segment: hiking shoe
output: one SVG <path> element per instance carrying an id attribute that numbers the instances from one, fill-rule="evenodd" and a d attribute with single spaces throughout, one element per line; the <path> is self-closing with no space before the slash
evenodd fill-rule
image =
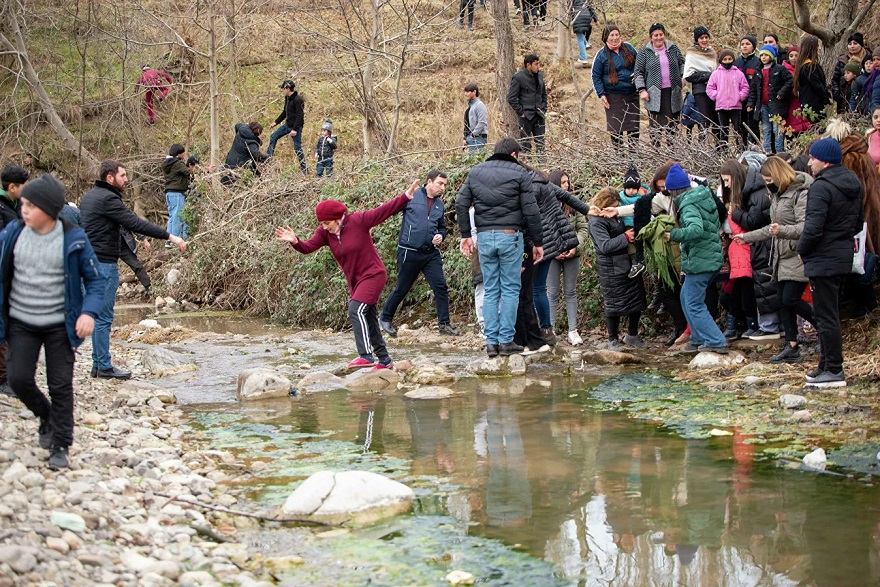
<path id="1" fill-rule="evenodd" d="M 554 330 L 552 326 L 547 328 L 541 328 L 541 331 L 544 337 L 546 343 L 551 346 L 555 346 L 557 342 L 557 338 Z"/>
<path id="2" fill-rule="evenodd" d="M 723 334 L 725 338 L 729 341 L 734 341 L 740 339 L 740 334 L 735 327 L 734 328 L 725 330 Z"/>
<path id="3" fill-rule="evenodd" d="M 634 335 L 626 334 L 623 338 L 623 344 L 635 348 L 639 349 L 643 349 L 647 348 L 647 345 L 640 335 Z"/>
<path id="4" fill-rule="evenodd" d="M 64 469 L 69 467 L 68 447 L 56 446 L 51 449 L 51 453 L 48 462 L 49 468 L 55 470 Z"/>
<path id="5" fill-rule="evenodd" d="M 475 28 L 473 24 L 471 24 L 468 26 L 468 30 L 472 32 L 476 29 Z"/>
<path id="6" fill-rule="evenodd" d="M 393 337 L 397 336 L 397 329 L 393 326 L 392 322 L 380 319 L 379 321 L 380 329 L 388 335 Z"/>
<path id="7" fill-rule="evenodd" d="M 120 369 L 114 366 L 106 370 L 100 370 L 93 366 L 91 374 L 92 377 L 108 379 L 129 379 L 132 372 Z"/>
<path id="8" fill-rule="evenodd" d="M 500 356 L 509 356 L 515 354 L 519 354 L 524 351 L 524 347 L 517 344 L 513 342 L 507 343 L 500 343 L 498 346 Z"/>
<path id="9" fill-rule="evenodd" d="M 575 346 L 579 345 L 583 343 L 583 339 L 581 338 L 579 334 L 576 330 L 573 330 L 568 332 L 568 340 L 571 345 Z"/>
<path id="10" fill-rule="evenodd" d="M 767 332 L 762 330 L 759 330 L 747 337 L 751 340 L 759 341 L 762 340 L 777 340 L 781 338 L 781 333 L 776 332 L 776 333 Z"/>
<path id="11" fill-rule="evenodd" d="M 711 352 L 726 355 L 729 351 L 729 347 L 725 345 L 723 346 L 717 346 L 701 345 L 697 348 L 699 352 Z"/>
<path id="12" fill-rule="evenodd" d="M 607 345 L 607 350 L 618 352 L 624 352 L 627 350 L 623 346 L 619 340 L 615 339 L 616 340 L 610 340 Z"/>
<path id="13" fill-rule="evenodd" d="M 805 375 L 805 380 L 806 378 L 807 383 L 811 383 L 824 371 L 818 367 L 808 371 Z"/>
<path id="14" fill-rule="evenodd" d="M 635 278 L 642 274 L 645 270 L 645 263 L 635 263 L 629 271 L 628 276 L 631 280 Z"/>
<path id="15" fill-rule="evenodd" d="M 800 350 L 798 345 L 792 346 L 790 344 L 786 344 L 783 350 L 778 354 L 769 359 L 769 363 L 797 363 L 802 361 Z"/>
<path id="16" fill-rule="evenodd" d="M 375 366 L 375 362 L 372 358 L 368 359 L 362 357 L 358 357 L 350 362 L 347 367 L 348 370 L 358 369 Z"/>
<path id="17" fill-rule="evenodd" d="M 4 384 L 0 384 L 0 393 L 14 398 L 17 397 L 13 391 L 11 389 L 8 383 L 2 383 Z"/>
<path id="18" fill-rule="evenodd" d="M 761 331 L 757 329 L 749 328 L 742 332 L 741 337 L 744 338 L 752 339 L 752 337 L 758 335 Z"/>
<path id="19" fill-rule="evenodd" d="M 447 323 L 439 325 L 438 330 L 440 334 L 452 336 L 458 336 L 459 332 L 452 327 L 450 323 Z"/>
<path id="20" fill-rule="evenodd" d="M 40 418 L 40 423 L 38 431 L 39 443 L 40 447 L 44 449 L 50 449 L 52 445 L 53 434 L 50 422 L 48 418 Z"/>
<path id="21" fill-rule="evenodd" d="M 682 353 L 691 354 L 695 354 L 700 352 L 700 347 L 693 344 L 689 343 L 683 347 L 680 351 Z"/>
<path id="22" fill-rule="evenodd" d="M 822 389 L 833 388 L 846 387 L 847 383 L 843 371 L 837 373 L 833 373 L 829 371 L 824 371 L 815 377 L 814 377 L 812 381 L 808 382 L 808 386 Z"/>
<path id="23" fill-rule="evenodd" d="M 499 352 L 499 345 L 495 344 L 487 344 L 486 349 L 487 355 L 491 358 L 498 356 Z"/>
<path id="24" fill-rule="evenodd" d="M 389 356 L 386 360 L 381 360 L 377 363 L 375 365 L 372 370 L 392 369 L 394 364 L 392 360 Z"/>

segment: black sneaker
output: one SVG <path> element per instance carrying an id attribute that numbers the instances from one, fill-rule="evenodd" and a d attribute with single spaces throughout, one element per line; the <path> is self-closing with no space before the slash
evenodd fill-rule
<path id="1" fill-rule="evenodd" d="M 811 383 L 824 371 L 818 367 L 809 371 L 805 374 L 805 378 L 807 383 Z"/>
<path id="2" fill-rule="evenodd" d="M 440 334 L 452 336 L 459 336 L 459 332 L 452 327 L 450 323 L 447 323 L 439 325 L 438 330 Z"/>
<path id="3" fill-rule="evenodd" d="M 835 373 L 828 371 L 824 371 L 813 378 L 813 380 L 808 383 L 808 386 L 822 389 L 833 388 L 846 387 L 847 383 L 843 371 Z"/>
<path id="4" fill-rule="evenodd" d="M 13 391 L 11 389 L 8 383 L 2 383 L 4 384 L 0 384 L 0 393 L 14 398 L 17 397 Z"/>
<path id="5" fill-rule="evenodd" d="M 793 346 L 786 344 L 783 350 L 778 354 L 769 359 L 769 363 L 797 363 L 802 361 L 800 350 L 798 345 Z"/>
<path id="6" fill-rule="evenodd" d="M 725 355 L 729 353 L 729 347 L 725 345 L 726 346 L 717 346 L 701 345 L 697 348 L 699 352 L 711 352 L 719 354 Z"/>
<path id="7" fill-rule="evenodd" d="M 390 336 L 395 337 L 397 334 L 397 329 L 393 326 L 392 322 L 380 319 L 379 323 L 381 330 Z"/>
<path id="8" fill-rule="evenodd" d="M 747 337 L 751 340 L 757 341 L 764 340 L 776 340 L 781 338 L 781 333 L 774 333 L 768 332 L 761 330 L 757 331 Z"/>
<path id="9" fill-rule="evenodd" d="M 637 263 L 633 265 L 629 271 L 628 276 L 630 279 L 634 279 L 643 273 L 645 269 L 645 263 Z"/>
<path id="10" fill-rule="evenodd" d="M 524 351 L 524 347 L 512 342 L 508 343 L 500 343 L 498 346 L 500 356 L 508 356 L 521 353 Z"/>
<path id="11" fill-rule="evenodd" d="M 40 447 L 44 449 L 50 449 L 52 445 L 53 433 L 50 422 L 48 418 L 40 418 L 40 423 L 38 431 L 39 441 Z"/>
<path id="12" fill-rule="evenodd" d="M 679 352 L 689 354 L 695 354 L 700 352 L 700 347 L 691 343 L 686 344 Z"/>
<path id="13" fill-rule="evenodd" d="M 92 377 L 108 379 L 129 379 L 132 372 L 120 369 L 115 366 L 107 370 L 100 370 L 94 367 L 92 370 Z"/>
<path id="14" fill-rule="evenodd" d="M 49 468 L 56 470 L 69 468 L 68 447 L 56 446 L 51 449 L 51 453 L 48 462 Z"/>
<path id="15" fill-rule="evenodd" d="M 487 355 L 491 358 L 498 356 L 499 352 L 499 345 L 495 344 L 487 344 L 486 347 Z"/>

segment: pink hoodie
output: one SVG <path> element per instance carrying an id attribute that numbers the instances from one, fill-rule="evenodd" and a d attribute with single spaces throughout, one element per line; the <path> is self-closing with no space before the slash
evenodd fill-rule
<path id="1" fill-rule="evenodd" d="M 706 93 L 715 103 L 715 110 L 740 110 L 744 101 L 748 98 L 749 90 L 749 85 L 745 75 L 734 65 L 728 70 L 719 65 L 717 69 L 712 73 L 707 84 Z"/>

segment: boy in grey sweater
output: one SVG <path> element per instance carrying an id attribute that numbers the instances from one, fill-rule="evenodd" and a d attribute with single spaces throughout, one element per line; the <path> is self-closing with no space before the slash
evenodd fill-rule
<path id="1" fill-rule="evenodd" d="M 82 228 L 57 218 L 66 202 L 64 186 L 50 175 L 44 175 L 26 184 L 21 193 L 21 211 L 23 222 L 13 221 L 0 234 L 0 305 L 3 313 L 0 322 L 0 342 L 7 341 L 9 346 L 7 361 L 9 386 L 18 398 L 39 418 L 39 445 L 50 450 L 49 466 L 55 470 L 69 467 L 68 450 L 73 441 L 73 371 L 75 348 L 94 330 L 94 322 L 102 306 L 105 277 L 101 274 L 97 258 Z M 48 399 L 38 387 L 35 380 L 37 362 L 41 347 L 45 350 Z"/>

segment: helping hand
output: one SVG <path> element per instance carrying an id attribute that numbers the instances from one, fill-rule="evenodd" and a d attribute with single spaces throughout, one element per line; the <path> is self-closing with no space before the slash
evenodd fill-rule
<path id="1" fill-rule="evenodd" d="M 170 242 L 177 246 L 177 247 L 181 253 L 186 253 L 187 244 L 182 238 L 175 235 L 170 235 L 168 239 Z"/>
<path id="2" fill-rule="evenodd" d="M 771 223 L 769 226 L 769 231 L 772 236 L 778 236 L 779 232 L 779 224 L 777 223 Z"/>
<path id="3" fill-rule="evenodd" d="M 405 194 L 409 200 L 413 200 L 414 193 L 419 187 L 419 181 L 415 180 L 410 187 L 406 190 Z"/>
<path id="4" fill-rule="evenodd" d="M 460 244 L 460 252 L 468 258 L 470 258 L 474 250 L 474 246 L 471 238 L 462 238 Z"/>
<path id="5" fill-rule="evenodd" d="M 293 230 L 289 225 L 285 227 L 277 227 L 274 232 L 277 240 L 287 242 L 292 244 L 296 244 L 300 241 L 296 236 Z"/>
<path id="6" fill-rule="evenodd" d="M 79 338 L 85 338 L 89 336 L 93 333 L 95 324 L 94 318 L 86 314 L 81 314 L 78 318 L 75 325 L 75 332 Z"/>

